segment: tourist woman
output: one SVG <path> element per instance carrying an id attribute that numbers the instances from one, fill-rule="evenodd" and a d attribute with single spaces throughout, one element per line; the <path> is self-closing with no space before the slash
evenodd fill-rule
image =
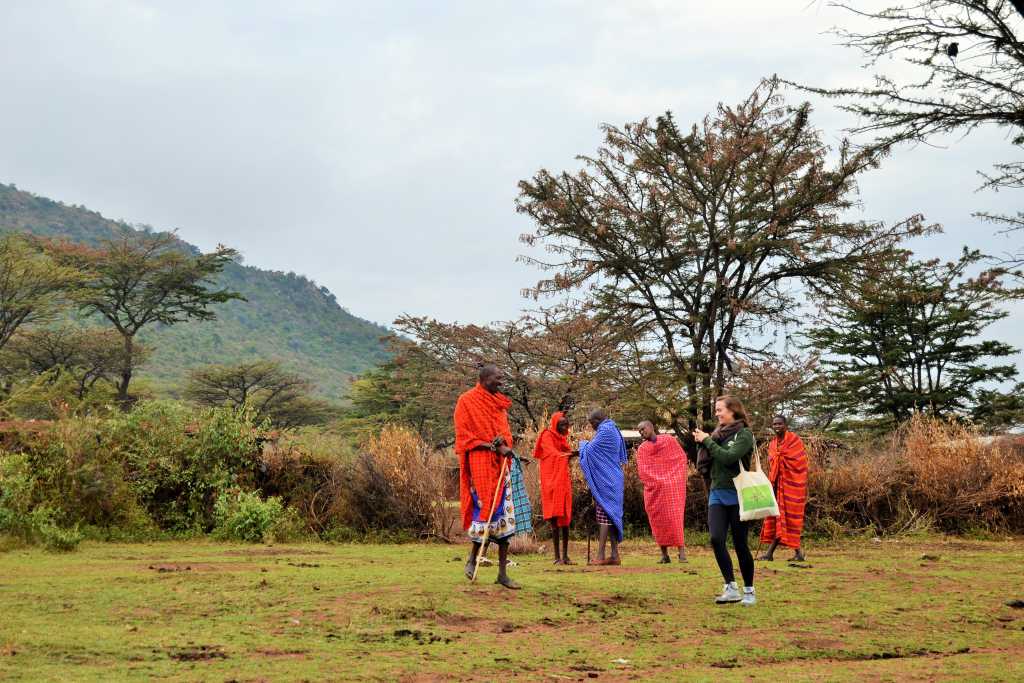
<path id="1" fill-rule="evenodd" d="M 748 523 L 740 521 L 738 495 L 732 479 L 740 473 L 740 461 L 749 470 L 754 446 L 754 437 L 747 424 L 747 417 L 741 402 L 733 396 L 722 396 L 714 403 L 718 426 L 710 435 L 699 428 L 693 430 L 693 437 L 702 449 L 698 457 L 698 469 L 702 460 L 709 465 L 709 527 L 714 554 L 725 583 L 722 593 L 715 600 L 719 605 L 740 602 L 745 606 L 753 606 L 756 601 L 754 590 L 754 561 L 748 545 Z M 743 593 L 737 588 L 732 561 L 726 545 L 727 534 L 730 530 L 744 584 Z"/>

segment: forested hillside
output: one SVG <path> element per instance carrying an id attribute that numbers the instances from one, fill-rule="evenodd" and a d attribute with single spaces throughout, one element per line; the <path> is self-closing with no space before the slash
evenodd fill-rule
<path id="1" fill-rule="evenodd" d="M 301 275 L 266 270 L 233 263 L 226 268 L 217 284 L 241 293 L 248 301 L 233 301 L 216 306 L 216 321 L 187 323 L 143 332 L 141 340 L 155 350 L 138 377 L 152 380 L 162 392 L 175 393 L 189 369 L 208 363 L 230 364 L 253 359 L 277 359 L 316 382 L 319 394 L 327 398 L 339 398 L 347 393 L 350 378 L 377 364 L 387 356 L 381 338 L 388 331 L 383 327 L 354 316 L 340 306 L 331 292 Z M 80 206 L 68 206 L 0 183 L 0 231 L 17 231 L 93 245 L 135 229 Z"/>

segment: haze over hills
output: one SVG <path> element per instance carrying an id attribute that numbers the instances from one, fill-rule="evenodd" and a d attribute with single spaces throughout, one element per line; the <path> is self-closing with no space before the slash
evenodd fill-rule
<path id="1" fill-rule="evenodd" d="M 183 323 L 169 327 L 152 328 L 139 335 L 155 352 L 139 374 L 139 378 L 154 381 L 160 390 L 175 394 L 190 369 L 209 363 L 230 364 L 252 359 L 277 359 L 316 382 L 320 396 L 335 400 L 346 395 L 350 379 L 384 360 L 388 354 L 380 338 L 388 333 L 387 328 L 354 316 L 339 305 L 332 293 L 301 275 L 264 270 L 232 262 L 221 275 L 218 285 L 241 293 L 248 301 L 233 301 L 215 306 L 216 321 Z M 94 244 L 137 230 L 122 222 L 111 220 L 84 207 L 67 205 L 0 183 L 0 231 L 21 231 L 44 237 L 63 238 L 77 243 Z"/>

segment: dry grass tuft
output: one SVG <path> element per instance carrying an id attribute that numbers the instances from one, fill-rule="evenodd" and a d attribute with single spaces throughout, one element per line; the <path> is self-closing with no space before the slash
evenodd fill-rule
<path id="1" fill-rule="evenodd" d="M 820 451 L 809 447 L 811 459 L 808 521 L 813 529 L 843 529 L 871 528 L 877 532 L 894 533 L 932 526 L 951 533 L 978 527 L 1019 531 L 1024 528 L 1024 447 L 1010 439 L 984 438 L 968 426 L 926 417 L 915 417 L 894 433 L 887 444 L 862 446 L 857 452 L 842 458 L 828 458 Z"/>

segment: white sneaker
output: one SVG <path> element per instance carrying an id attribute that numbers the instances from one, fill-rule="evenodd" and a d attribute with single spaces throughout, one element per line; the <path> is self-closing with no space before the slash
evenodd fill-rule
<path id="1" fill-rule="evenodd" d="M 744 591 L 741 602 L 742 606 L 752 606 L 756 604 L 756 598 L 755 593 L 753 588 L 745 588 Z"/>
<path id="2" fill-rule="evenodd" d="M 722 594 L 715 598 L 715 602 L 718 604 L 734 603 L 739 602 L 743 599 L 739 591 L 735 582 L 724 584 Z"/>

